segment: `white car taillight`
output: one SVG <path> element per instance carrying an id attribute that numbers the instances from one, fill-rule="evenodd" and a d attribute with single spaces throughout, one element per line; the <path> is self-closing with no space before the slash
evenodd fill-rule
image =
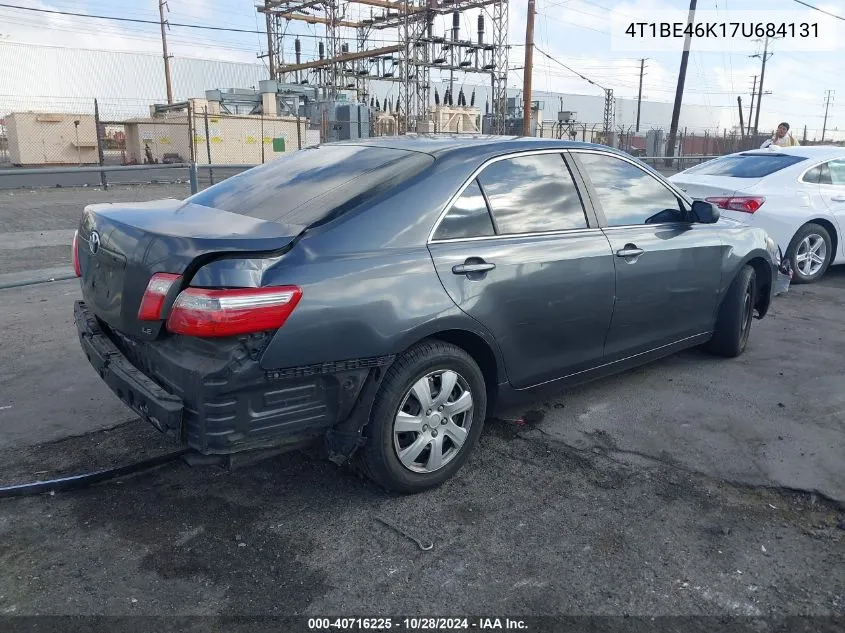
<path id="1" fill-rule="evenodd" d="M 728 197 L 709 197 L 704 200 L 713 204 L 723 209 L 743 212 L 751 214 L 755 212 L 762 206 L 765 201 L 765 197 L 739 196 L 732 196 Z"/>

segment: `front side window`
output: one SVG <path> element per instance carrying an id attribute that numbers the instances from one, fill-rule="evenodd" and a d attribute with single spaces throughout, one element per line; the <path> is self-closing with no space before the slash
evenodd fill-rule
<path id="1" fill-rule="evenodd" d="M 608 226 L 620 226 L 665 223 L 683 221 L 683 214 L 679 201 L 675 194 L 646 171 L 626 161 L 611 155 L 579 153 L 578 158 L 584 167 L 586 177 L 591 181 L 606 219 Z"/>
<path id="2" fill-rule="evenodd" d="M 480 174 L 479 180 L 490 204 L 491 210 L 500 234 L 516 234 L 586 228 L 587 221 L 578 191 L 562 156 L 558 152 L 515 157 L 495 162 L 487 166 Z"/>
<path id="3" fill-rule="evenodd" d="M 477 181 L 473 180 L 451 207 L 435 232 L 434 239 L 438 240 L 493 236 L 495 232 L 488 208 Z"/>

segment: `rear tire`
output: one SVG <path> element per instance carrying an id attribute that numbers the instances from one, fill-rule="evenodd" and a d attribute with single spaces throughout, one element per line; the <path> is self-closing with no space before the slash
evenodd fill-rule
<path id="1" fill-rule="evenodd" d="M 820 279 L 825 273 L 833 257 L 832 239 L 828 231 L 823 226 L 813 223 L 808 223 L 800 228 L 791 241 L 786 254 L 790 261 L 794 272 L 793 283 L 812 283 Z"/>
<path id="2" fill-rule="evenodd" d="M 756 301 L 756 275 L 754 270 L 750 265 L 746 265 L 738 273 L 732 283 L 720 307 L 713 336 L 707 345 L 708 351 L 716 355 L 733 358 L 742 354 L 747 344 L 753 319 L 754 305 Z"/>
<path id="3" fill-rule="evenodd" d="M 415 345 L 399 357 L 389 369 L 375 400 L 369 424 L 365 429 L 366 441 L 361 457 L 366 474 L 383 488 L 401 493 L 417 493 L 440 485 L 452 476 L 463 466 L 481 434 L 486 413 L 487 397 L 484 376 L 472 357 L 459 347 L 441 341 L 430 341 Z"/>

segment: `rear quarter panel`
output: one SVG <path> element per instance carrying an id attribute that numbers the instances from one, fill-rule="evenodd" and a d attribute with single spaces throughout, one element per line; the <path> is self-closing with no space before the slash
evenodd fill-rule
<path id="1" fill-rule="evenodd" d="M 420 339 L 448 329 L 466 330 L 485 340 L 496 356 L 500 377 L 505 375 L 498 347 L 490 332 L 456 306 L 441 284 L 427 247 L 427 238 L 445 204 L 473 170 L 477 161 L 458 158 L 437 161 L 434 167 L 404 185 L 401 190 L 306 233 L 288 253 L 268 260 L 260 257 L 220 260 L 202 267 L 192 281 L 192 285 L 258 286 L 292 284 L 302 287 L 303 297 L 283 327 L 275 334 L 260 360 L 264 369 L 277 369 L 400 353 Z"/>

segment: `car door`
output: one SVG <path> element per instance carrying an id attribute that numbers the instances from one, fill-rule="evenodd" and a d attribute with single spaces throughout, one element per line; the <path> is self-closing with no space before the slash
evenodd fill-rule
<path id="1" fill-rule="evenodd" d="M 605 345 L 605 359 L 609 362 L 669 345 L 713 330 L 721 281 L 723 247 L 717 225 L 692 223 L 688 211 L 676 192 L 650 172 L 630 160 L 606 152 L 573 150 L 572 154 L 584 179 L 598 219 L 611 245 L 616 273 L 616 296 L 613 317 Z"/>
<path id="2" fill-rule="evenodd" d="M 545 151 L 498 157 L 481 168 L 460 190 L 434 230 L 428 247 L 443 286 L 460 308 L 485 326 L 495 337 L 501 349 L 509 380 L 517 388 L 524 388 L 574 373 L 602 362 L 604 340 L 611 320 L 615 279 L 614 264 L 608 241 L 598 226 L 588 205 L 584 205 L 571 173 L 561 153 Z"/>
<path id="3" fill-rule="evenodd" d="M 826 164 L 819 181 L 819 192 L 824 202 L 834 217 L 840 234 L 842 228 L 845 224 L 845 159 L 831 160 Z M 840 240 L 840 252 L 845 252 L 845 241 Z M 831 261 L 838 259 L 839 253 L 835 253 Z"/>

